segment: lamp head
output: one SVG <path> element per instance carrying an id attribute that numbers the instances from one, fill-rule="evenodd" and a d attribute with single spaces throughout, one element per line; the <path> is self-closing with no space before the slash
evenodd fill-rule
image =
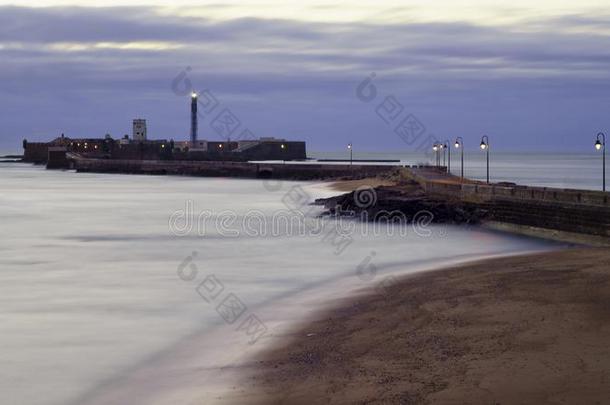
<path id="1" fill-rule="evenodd" d="M 460 144 L 457 140 L 455 143 L 455 148 L 460 148 L 461 145 Z"/>
<path id="2" fill-rule="evenodd" d="M 433 150 L 436 151 L 438 150 L 438 146 L 436 143 L 433 147 Z"/>
<path id="3" fill-rule="evenodd" d="M 487 143 L 483 141 L 482 141 L 480 145 L 480 146 L 482 150 L 486 150 L 488 147 Z"/>
<path id="4" fill-rule="evenodd" d="M 195 99 L 199 96 L 197 94 L 196 92 L 192 92 L 191 95 L 192 98 Z"/>
<path id="5" fill-rule="evenodd" d="M 596 151 L 597 150 L 601 150 L 603 145 L 601 141 L 598 139 L 595 144 Z"/>
<path id="6" fill-rule="evenodd" d="M 283 144 L 281 144 L 281 149 L 285 149 L 285 145 Z"/>
<path id="7" fill-rule="evenodd" d="M 347 145 L 348 150 L 349 149 L 352 149 L 352 144 L 351 143 Z"/>

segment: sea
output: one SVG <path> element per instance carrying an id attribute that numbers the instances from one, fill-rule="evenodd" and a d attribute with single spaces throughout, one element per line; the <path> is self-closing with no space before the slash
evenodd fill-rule
<path id="1" fill-rule="evenodd" d="M 491 182 L 511 182 L 524 185 L 570 189 L 602 190 L 603 164 L 601 152 L 575 153 L 500 152 L 491 150 L 490 154 L 489 173 Z M 353 159 L 376 160 L 398 160 L 402 165 L 434 164 L 434 156 L 432 152 L 426 154 L 409 152 L 394 153 L 388 152 L 361 152 L 353 151 Z M 472 179 L 486 181 L 487 167 L 486 153 L 477 149 L 464 151 L 464 176 Z M 461 155 L 461 150 L 452 149 L 450 161 L 447 152 L 440 155 L 440 161 L 443 166 L 449 165 L 452 174 L 460 176 L 462 172 Z M 311 156 L 318 159 L 350 159 L 349 153 L 325 152 L 312 152 Z M 610 167 L 606 167 L 606 177 L 610 178 Z"/>
<path id="2" fill-rule="evenodd" d="M 362 289 L 384 294 L 387 287 L 406 274 L 489 257 L 560 249 L 556 243 L 477 228 L 431 224 L 424 216 L 417 224 L 387 224 L 378 228 L 354 219 L 321 218 L 322 207 L 309 205 L 316 199 L 337 194 L 327 183 L 82 173 L 49 170 L 28 164 L 0 163 L 0 394 L 1 404 L 160 404 L 221 402 L 224 390 L 232 384 L 230 372 L 225 379 L 217 378 L 236 364 L 245 364 L 253 354 L 273 344 L 275 335 L 294 326 L 332 302 Z M 598 189 L 601 170 L 598 155 L 493 155 L 491 180 L 545 186 Z M 485 176 L 485 163 L 479 155 L 466 157 L 466 176 L 480 178 Z M 420 163 L 403 155 L 360 154 L 359 159 L 399 158 L 404 164 Z M 341 154 L 320 154 L 320 158 L 342 158 Z M 363 204 L 376 198 L 370 194 Z"/>

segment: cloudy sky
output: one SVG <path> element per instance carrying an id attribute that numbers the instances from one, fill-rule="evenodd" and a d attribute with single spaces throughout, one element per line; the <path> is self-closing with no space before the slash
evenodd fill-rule
<path id="1" fill-rule="evenodd" d="M 189 130 L 189 87 L 206 94 L 200 126 L 200 138 L 217 139 L 230 133 L 236 139 L 246 130 L 255 135 L 308 140 L 310 150 L 341 150 L 350 140 L 361 150 L 415 150 L 430 137 L 452 139 L 462 135 L 471 146 L 478 143 L 482 134 L 489 134 L 494 146 L 506 150 L 591 150 L 594 134 L 610 127 L 610 9 L 607 0 L 564 1 L 558 0 L 496 2 L 480 0 L 394 1 L 208 1 L 126 1 L 119 7 L 112 1 L 39 0 L 0 4 L 0 151 L 18 150 L 22 139 L 43 140 L 65 133 L 68 137 L 130 134 L 132 118 L 147 118 L 151 138 L 187 139 Z M 220 133 L 211 124 L 229 117 L 235 122 Z"/>

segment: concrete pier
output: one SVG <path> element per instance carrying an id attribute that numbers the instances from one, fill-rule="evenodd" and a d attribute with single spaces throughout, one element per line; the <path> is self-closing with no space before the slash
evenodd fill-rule
<path id="1" fill-rule="evenodd" d="M 484 222 L 493 228 L 576 243 L 597 244 L 606 245 L 610 243 L 610 193 L 598 191 L 566 189 L 499 184 L 489 184 L 468 180 L 463 182 L 458 178 L 427 167 L 426 169 L 409 169 L 410 176 L 420 184 L 430 198 L 474 204 L 489 211 Z"/>
<path id="2" fill-rule="evenodd" d="M 397 169 L 397 166 L 385 165 L 365 165 L 301 163 L 261 163 L 218 161 L 173 161 L 139 160 L 97 159 L 84 158 L 76 154 L 68 153 L 69 167 L 81 172 L 119 173 L 161 175 L 183 175 L 207 177 L 262 178 L 268 178 L 292 180 L 316 180 L 350 178 L 361 178 L 372 177 L 387 173 Z"/>

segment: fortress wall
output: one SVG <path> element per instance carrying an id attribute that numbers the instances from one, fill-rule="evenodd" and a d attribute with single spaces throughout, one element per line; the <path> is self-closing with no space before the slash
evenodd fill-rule
<path id="1" fill-rule="evenodd" d="M 23 161 L 25 162 L 41 164 L 42 163 L 46 163 L 48 158 L 48 153 L 49 143 L 42 143 L 28 142 L 24 150 L 24 156 Z"/>

